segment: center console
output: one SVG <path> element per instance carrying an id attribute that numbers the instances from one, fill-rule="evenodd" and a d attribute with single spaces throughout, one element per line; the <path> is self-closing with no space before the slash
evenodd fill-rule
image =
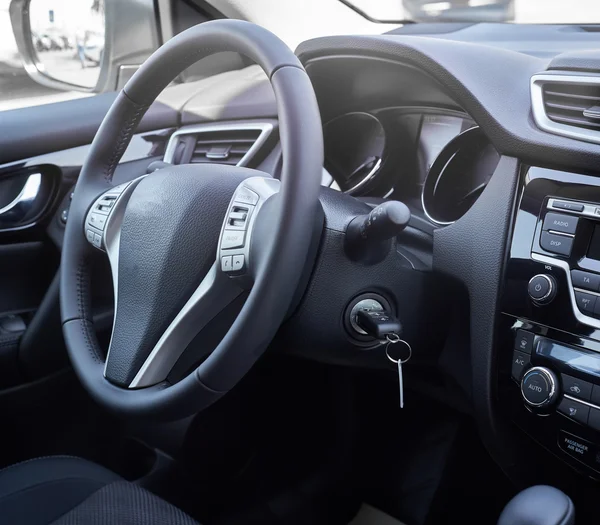
<path id="1" fill-rule="evenodd" d="M 501 303 L 502 313 L 498 332 L 500 378 L 498 391 L 500 404 L 512 420 L 532 438 L 561 459 L 586 475 L 600 479 L 600 179 L 586 175 L 532 167 L 526 171 L 518 201 Z"/>

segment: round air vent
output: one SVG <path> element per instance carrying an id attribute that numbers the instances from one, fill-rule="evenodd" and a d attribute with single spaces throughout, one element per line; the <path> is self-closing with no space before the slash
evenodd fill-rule
<path id="1" fill-rule="evenodd" d="M 423 208 L 429 219 L 438 224 L 451 224 L 460 218 L 470 209 L 487 185 L 501 157 L 485 136 L 479 127 L 473 127 L 461 133 L 446 145 L 435 160 L 430 169 L 423 188 L 422 201 Z"/>

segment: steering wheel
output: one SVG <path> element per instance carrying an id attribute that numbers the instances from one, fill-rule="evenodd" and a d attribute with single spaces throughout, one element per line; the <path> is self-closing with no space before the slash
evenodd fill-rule
<path id="1" fill-rule="evenodd" d="M 281 40 L 267 30 L 245 21 L 219 20 L 192 27 L 167 42 L 144 63 L 123 88 L 104 119 L 94 139 L 75 188 L 62 250 L 60 298 L 64 338 L 75 372 L 95 401 L 123 415 L 177 418 L 198 412 L 230 390 L 246 373 L 269 345 L 288 311 L 308 260 L 318 215 L 323 151 L 323 140 L 319 109 L 311 83 L 298 58 Z M 191 165 L 169 166 L 121 185 L 113 185 L 113 174 L 142 116 L 161 91 L 185 69 L 205 56 L 222 51 L 240 52 L 259 64 L 270 79 L 277 103 L 283 162 L 281 182 L 253 169 L 221 165 Z M 92 266 L 100 252 L 106 252 L 112 272 L 115 301 L 114 325 L 108 352 L 105 358 L 94 330 L 91 303 Z M 188 345 L 198 333 L 233 303 L 246 297 L 243 307 L 216 348 L 198 366 L 200 355 L 183 380 L 169 381 L 169 375 Z"/>

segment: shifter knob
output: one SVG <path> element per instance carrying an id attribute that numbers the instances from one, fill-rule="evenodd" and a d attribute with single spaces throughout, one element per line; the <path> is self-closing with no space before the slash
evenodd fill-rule
<path id="1" fill-rule="evenodd" d="M 575 525 L 575 510 L 571 499 L 561 491 L 553 487 L 547 486 L 533 486 L 519 493 L 507 504 L 498 521 L 498 525 L 530 525 L 534 524 L 547 525 Z"/>
<path id="2" fill-rule="evenodd" d="M 376 262 L 385 248 L 389 246 L 388 241 L 402 232 L 408 224 L 411 216 L 409 208 L 404 204 L 398 201 L 387 201 L 377 206 L 368 214 L 357 216 L 350 222 L 346 230 L 346 246 L 348 254 L 354 259 L 360 259 L 366 262 Z"/>

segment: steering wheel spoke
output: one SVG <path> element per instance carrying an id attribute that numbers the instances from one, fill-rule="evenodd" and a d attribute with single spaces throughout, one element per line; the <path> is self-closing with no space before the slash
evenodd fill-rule
<path id="1" fill-rule="evenodd" d="M 243 289 L 225 275 L 218 267 L 216 261 L 196 290 L 170 324 L 150 353 L 131 383 L 128 388 L 141 388 L 151 386 L 165 380 L 188 345 L 201 330 L 224 309 L 243 293 Z M 110 357 L 110 348 L 107 361 Z"/>

